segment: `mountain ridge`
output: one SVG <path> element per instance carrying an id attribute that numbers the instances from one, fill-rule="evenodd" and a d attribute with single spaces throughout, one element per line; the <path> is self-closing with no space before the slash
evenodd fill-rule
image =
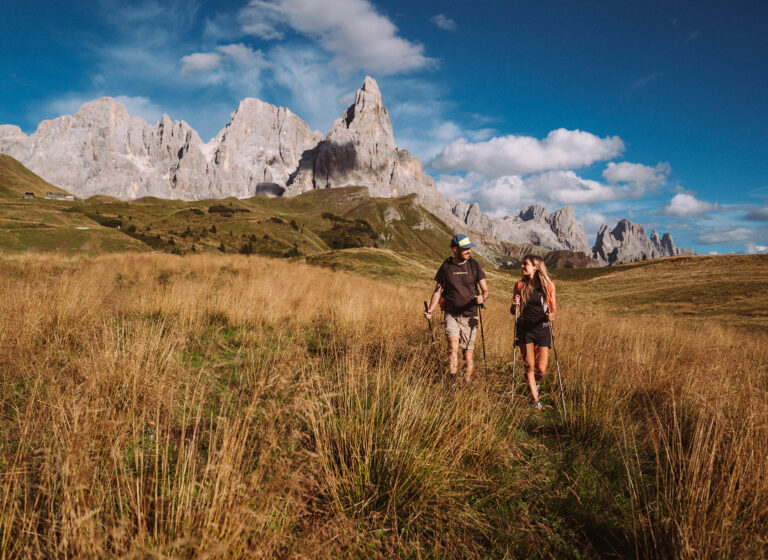
<path id="1" fill-rule="evenodd" d="M 169 199 L 198 200 L 212 198 L 264 196 L 293 196 L 313 189 L 365 185 L 373 197 L 396 197 L 414 193 L 421 204 L 455 230 L 490 238 L 499 243 L 532 244 L 547 250 L 568 250 L 587 254 L 598 264 L 612 264 L 618 258 L 642 257 L 637 251 L 650 243 L 654 257 L 680 254 L 668 233 L 660 242 L 604 237 L 591 248 L 570 206 L 550 214 L 541 206 L 528 218 L 525 208 L 517 217 L 493 218 L 480 212 L 478 204 L 446 199 L 416 157 L 396 145 L 390 120 L 375 79 L 366 77 L 353 102 L 335 122 L 325 137 L 287 109 L 252 98 L 242 100 L 222 130 L 206 144 L 185 121 L 173 121 L 166 114 L 153 126 L 139 117 L 131 117 L 120 103 L 109 97 L 86 103 L 76 113 L 41 122 L 34 134 L 27 136 L 15 125 L 0 125 L 0 152 L 11 155 L 48 180 L 81 197 L 102 194 L 128 200 L 150 195 Z"/>

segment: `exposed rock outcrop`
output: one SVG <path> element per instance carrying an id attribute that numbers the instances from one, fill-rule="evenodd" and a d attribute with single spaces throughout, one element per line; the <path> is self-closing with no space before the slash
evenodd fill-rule
<path id="1" fill-rule="evenodd" d="M 185 121 L 173 121 L 165 114 L 155 126 L 138 117 L 131 118 L 122 104 L 106 97 L 85 104 L 74 116 L 67 115 L 40 123 L 36 132 L 28 137 L 16 126 L 0 126 L 0 151 L 15 157 L 40 176 L 79 196 L 106 194 L 126 200 L 148 195 L 163 198 L 192 200 L 233 196 L 242 198 L 259 194 L 273 195 L 282 192 L 282 187 L 304 152 L 313 148 L 323 138 L 319 132 L 312 132 L 308 125 L 288 110 L 270 105 L 255 99 L 244 99 L 226 127 L 206 145 Z"/>
<path id="2" fill-rule="evenodd" d="M 230 121 L 222 131 L 206 145 L 206 151 L 213 155 L 208 171 L 212 191 L 226 193 L 222 196 L 233 196 L 241 198 L 262 194 L 275 194 L 283 189 L 290 175 L 298 166 L 303 154 L 314 149 L 323 138 L 320 132 L 313 132 L 306 123 L 287 109 L 275 106 L 253 98 L 242 100 L 236 111 L 232 113 Z"/>
<path id="3" fill-rule="evenodd" d="M 613 230 L 609 232 L 607 224 L 602 225 L 598 233 L 593 250 L 593 258 L 601 265 L 608 265 L 626 263 L 641 259 L 693 254 L 692 250 L 678 248 L 674 243 L 670 234 L 666 233 L 660 238 L 654 229 L 648 238 L 645 227 L 625 219 L 619 221 Z"/>
<path id="4" fill-rule="evenodd" d="M 83 105 L 77 113 L 41 122 L 35 133 L 23 139 L 17 134 L 13 136 L 0 133 L 0 151 L 15 157 L 40 176 L 78 196 L 105 194 L 127 199 L 149 195 L 167 198 L 199 199 L 204 193 L 199 180 L 200 168 L 205 169 L 205 158 L 201 149 L 203 144 L 195 131 L 184 121 L 173 122 L 165 115 L 155 126 L 150 126 L 142 118 L 129 116 L 123 105 L 110 98 L 101 98 Z"/>
<path id="5" fill-rule="evenodd" d="M 589 253 L 591 249 L 581 225 L 576 221 L 573 208 L 568 206 L 550 215 L 543 206 L 536 205 L 525 208 L 515 217 L 493 218 L 481 212 L 477 203 L 468 204 L 456 199 L 450 199 L 449 203 L 452 214 L 471 229 L 498 240 L 515 244 L 531 243 L 549 250 L 559 250 L 564 249 Z"/>
<path id="6" fill-rule="evenodd" d="M 357 91 L 355 101 L 332 126 L 325 140 L 320 142 L 315 149 L 305 154 L 297 170 L 288 180 L 285 194 L 292 195 L 318 188 L 335 188 L 354 185 L 366 185 L 373 197 L 395 197 L 415 193 L 421 204 L 443 219 L 453 222 L 445 197 L 440 193 L 431 177 L 424 173 L 420 161 L 406 150 L 396 146 L 391 123 L 377 84 L 373 78 L 366 77 L 362 88 Z"/>

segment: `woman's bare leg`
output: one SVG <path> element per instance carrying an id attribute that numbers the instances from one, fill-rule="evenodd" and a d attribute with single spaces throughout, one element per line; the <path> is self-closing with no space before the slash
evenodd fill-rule
<path id="1" fill-rule="evenodd" d="M 525 366 L 526 377 L 534 402 L 539 401 L 538 391 L 536 385 L 535 373 L 536 369 L 535 364 L 535 352 L 533 343 L 520 344 L 521 352 Z"/>
<path id="2" fill-rule="evenodd" d="M 536 383 L 538 384 L 544 376 L 546 372 L 548 364 L 548 352 L 549 348 L 545 347 L 538 347 L 538 345 L 535 349 L 535 373 Z"/>

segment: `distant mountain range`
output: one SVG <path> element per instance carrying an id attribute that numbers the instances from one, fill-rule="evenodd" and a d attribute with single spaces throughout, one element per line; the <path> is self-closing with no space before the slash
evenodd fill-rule
<path id="1" fill-rule="evenodd" d="M 488 249 L 499 244 L 530 244 L 544 251 L 569 251 L 585 254 L 581 261 L 601 265 L 640 259 L 693 253 L 676 247 L 668 232 L 661 237 L 654 231 L 649 239 L 643 226 L 623 220 L 610 233 L 604 225 L 591 248 L 571 206 L 550 214 L 541 206 L 526 207 L 517 217 L 493 218 L 480 212 L 478 205 L 445 198 L 415 156 L 395 144 L 391 123 L 376 81 L 367 76 L 353 103 L 333 125 L 325 137 L 290 111 L 252 98 L 244 99 L 232 114 L 229 122 L 208 144 L 203 142 L 196 131 L 184 121 L 172 121 L 166 114 L 153 126 L 139 117 L 131 117 L 121 104 L 107 97 L 84 104 L 77 113 L 41 122 L 35 133 L 28 136 L 16 125 L 0 125 L 0 152 L 12 156 L 46 180 L 82 198 L 98 194 L 129 200 L 147 196 L 169 199 L 198 200 L 230 197 L 292 196 L 316 189 L 365 186 L 373 197 L 391 198 L 415 193 L 417 201 L 453 229 L 474 235 L 486 249 L 485 256 L 499 262 L 498 251 Z"/>

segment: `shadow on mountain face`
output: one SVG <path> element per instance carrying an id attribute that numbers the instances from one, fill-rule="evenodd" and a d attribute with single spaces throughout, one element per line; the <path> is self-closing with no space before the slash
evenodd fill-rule
<path id="1" fill-rule="evenodd" d="M 312 184 L 313 188 L 329 188 L 333 186 L 332 179 L 337 179 L 346 175 L 357 167 L 358 163 L 357 151 L 352 141 L 341 144 L 325 140 L 321 142 L 314 148 L 303 152 L 296 171 L 290 175 L 286 184 L 290 186 L 301 173 L 305 173 L 311 169 Z"/>
<path id="2" fill-rule="evenodd" d="M 278 197 L 283 195 L 286 189 L 278 184 L 269 182 L 261 182 L 256 185 L 254 192 L 254 196 Z"/>

